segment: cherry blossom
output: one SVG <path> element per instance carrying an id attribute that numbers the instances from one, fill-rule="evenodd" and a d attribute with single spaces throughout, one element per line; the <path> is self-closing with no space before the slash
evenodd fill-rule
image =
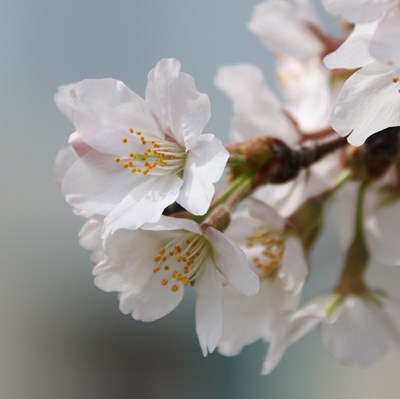
<path id="1" fill-rule="evenodd" d="M 238 243 L 250 261 L 253 269 L 260 278 L 260 292 L 254 297 L 245 297 L 230 287 L 224 289 L 223 306 L 224 318 L 223 333 L 218 348 L 222 354 L 230 356 L 235 355 L 246 345 L 260 339 L 270 343 L 275 342 L 278 338 L 287 328 L 289 312 L 294 311 L 298 306 L 301 292 L 308 270 L 301 244 L 299 239 L 285 231 L 285 220 L 278 215 L 273 209 L 258 201 L 252 200 L 247 202 L 248 209 L 233 215 L 232 221 L 226 232 L 227 236 Z"/>
<path id="2" fill-rule="evenodd" d="M 221 177 L 228 155 L 221 142 L 213 134 L 200 134 L 210 117 L 210 106 L 208 96 L 197 91 L 194 81 L 190 76 L 180 71 L 180 62 L 174 59 L 162 59 L 149 74 L 145 101 L 119 81 L 112 79 L 87 80 L 61 88 L 56 97 L 57 104 L 75 125 L 74 140 L 85 144 L 86 150 L 68 171 L 63 179 L 62 190 L 68 203 L 77 209 L 104 216 L 105 232 L 112 232 L 119 228 L 136 228 L 144 223 L 157 221 L 165 207 L 176 201 L 193 214 L 200 215 L 207 211 L 214 192 L 213 184 Z"/>
<path id="3" fill-rule="evenodd" d="M 316 298 L 310 303 L 292 314 L 286 334 L 281 336 L 279 342 L 271 346 L 263 367 L 265 373 L 271 372 L 281 358 L 288 346 L 301 338 L 317 325 L 320 324 L 320 333 L 322 343 L 333 356 L 342 363 L 347 365 L 354 364 L 364 367 L 368 366 L 377 361 L 390 348 L 397 347 L 400 342 L 400 335 L 392 316 L 400 311 L 399 301 L 375 292 L 368 292 L 361 295 L 349 295 L 343 296 L 334 293 L 321 296 Z"/>
<path id="4" fill-rule="evenodd" d="M 189 219 L 179 219 L 163 216 L 157 224 L 145 224 L 139 229 L 133 231 L 121 229 L 106 238 L 104 246 L 106 258 L 95 267 L 94 272 L 96 285 L 105 291 L 119 291 L 120 310 L 126 314 L 131 314 L 134 319 L 145 321 L 152 321 L 163 317 L 175 308 L 183 298 L 184 288 L 192 285 L 196 293 L 196 330 L 204 356 L 214 350 L 222 334 L 222 306 L 223 286 L 227 284 L 244 295 L 255 295 L 259 289 L 259 280 L 256 274 L 251 271 L 246 256 L 239 247 L 222 233 L 212 227 L 206 227 L 202 230 L 199 225 Z"/>

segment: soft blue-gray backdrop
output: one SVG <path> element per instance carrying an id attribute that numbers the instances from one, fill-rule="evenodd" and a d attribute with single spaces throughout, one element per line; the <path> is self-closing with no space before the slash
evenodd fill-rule
<path id="1" fill-rule="evenodd" d="M 82 220 L 73 216 L 52 179 L 53 160 L 58 149 L 64 146 L 72 127 L 53 104 L 53 95 L 58 85 L 90 77 L 114 77 L 122 80 L 140 94 L 144 93 L 147 73 L 161 57 L 176 57 L 182 61 L 184 71 L 194 76 L 199 88 L 211 96 L 213 116 L 207 130 L 227 139 L 231 109 L 228 100 L 213 87 L 213 79 L 219 65 L 250 61 L 262 67 L 272 82 L 273 58 L 245 28 L 256 1 L 195 0 L 1 0 L 0 30 L 1 137 L 1 193 L 0 366 L 0 397 L 6 399 L 45 399 L 172 398 L 269 399 L 397 398 L 400 385 L 398 375 L 400 363 L 397 355 L 365 371 L 340 366 L 321 348 L 316 331 L 293 347 L 270 377 L 259 377 L 258 372 L 266 347 L 262 344 L 253 345 L 236 358 L 228 359 L 215 354 L 203 359 L 194 332 L 193 299 L 190 294 L 178 309 L 163 320 L 147 324 L 137 322 L 119 312 L 115 295 L 104 293 L 93 286 L 89 255 L 79 247 L 77 236 Z M 315 255 L 316 265 L 306 296 L 331 286 L 335 280 L 340 257 L 334 235 L 327 233 L 320 252 Z M 399 271 L 387 270 L 386 278 L 395 290 L 398 285 Z M 334 22 L 325 19 L 332 29 Z"/>

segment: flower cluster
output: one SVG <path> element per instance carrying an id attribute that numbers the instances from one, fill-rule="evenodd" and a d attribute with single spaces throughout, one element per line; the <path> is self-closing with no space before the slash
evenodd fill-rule
<path id="1" fill-rule="evenodd" d="M 400 312 L 400 302 L 384 291 L 366 284 L 365 274 L 369 264 L 400 265 L 400 248 L 397 242 L 400 208 L 400 53 L 396 39 L 400 37 L 400 1 L 323 0 L 326 10 L 352 24 L 352 30 L 346 39 L 337 39 L 326 32 L 310 2 L 303 0 L 268 0 L 254 8 L 249 28 L 267 48 L 276 53 L 276 74 L 280 93 L 276 94 L 267 84 L 260 68 L 247 64 L 224 66 L 217 72 L 215 84 L 233 101 L 232 143 L 226 146 L 211 133 L 202 133 L 210 117 L 210 103 L 207 95 L 199 92 L 191 76 L 183 72 L 177 59 L 163 59 L 150 71 L 144 99 L 116 79 L 92 79 L 60 87 L 55 97 L 56 105 L 75 125 L 68 146 L 60 151 L 56 160 L 56 176 L 66 200 L 76 214 L 87 219 L 80 233 L 80 244 L 91 252 L 96 286 L 107 292 L 118 292 L 121 311 L 140 321 L 153 321 L 171 312 L 183 299 L 185 289 L 193 289 L 196 295 L 196 329 L 203 355 L 216 350 L 227 356 L 237 355 L 243 347 L 260 339 L 269 344 L 261 372 L 268 375 L 289 347 L 319 323 L 322 342 L 333 356 L 345 364 L 369 365 L 400 342 L 400 332 L 393 320 L 393 314 Z M 311 270 L 310 253 L 317 245 L 330 206 L 343 249 L 344 259 L 341 276 L 330 292 L 323 293 L 300 307 L 303 287 Z M 214 185 L 228 169 L 228 187 L 216 197 Z"/>

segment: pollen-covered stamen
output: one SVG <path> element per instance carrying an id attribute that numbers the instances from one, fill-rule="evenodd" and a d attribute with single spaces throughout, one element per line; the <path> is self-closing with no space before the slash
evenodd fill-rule
<path id="1" fill-rule="evenodd" d="M 153 260 L 154 261 L 153 272 L 159 276 L 161 285 L 169 287 L 172 292 L 176 292 L 181 288 L 193 283 L 200 273 L 204 259 L 209 254 L 210 246 L 207 240 L 201 235 L 193 233 L 186 233 L 168 242 L 165 246 L 160 248 Z"/>
<path id="2" fill-rule="evenodd" d="M 183 170 L 186 157 L 185 149 L 175 142 L 164 140 L 155 139 L 149 136 L 144 136 L 141 131 L 136 131 L 132 128 L 130 128 L 126 137 L 122 137 L 122 143 L 127 145 L 128 151 L 126 155 L 117 156 L 114 161 L 128 171 L 132 173 L 138 173 L 144 175 L 154 175 L 158 176 L 168 174 L 180 174 Z M 143 148 L 137 152 L 138 145 Z M 128 150 L 131 143 L 131 151 Z M 137 150 L 132 150 L 132 147 Z"/>
<path id="3" fill-rule="evenodd" d="M 256 271 L 265 275 L 271 275 L 280 267 L 284 254 L 286 237 L 283 231 L 275 230 L 268 230 L 264 229 L 257 232 L 247 238 L 247 243 L 248 253 L 250 250 L 252 254 L 251 259 L 253 266 Z"/>

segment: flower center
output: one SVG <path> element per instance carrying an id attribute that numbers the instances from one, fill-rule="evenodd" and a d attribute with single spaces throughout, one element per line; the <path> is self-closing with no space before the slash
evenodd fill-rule
<path id="1" fill-rule="evenodd" d="M 255 233 L 247 238 L 247 252 L 250 256 L 255 271 L 265 276 L 270 276 L 280 267 L 284 254 L 286 238 L 283 231 L 275 230 L 266 230 L 264 229 Z"/>
<path id="2" fill-rule="evenodd" d="M 209 253 L 209 243 L 203 236 L 193 233 L 186 233 L 168 242 L 165 246 L 160 248 L 153 260 L 154 262 L 153 273 L 157 273 L 160 277 L 160 284 L 164 286 L 169 286 L 172 292 L 176 292 L 182 287 L 192 284 L 200 273 L 203 261 Z"/>
<path id="3" fill-rule="evenodd" d="M 186 157 L 185 149 L 176 143 L 168 140 L 150 140 L 143 135 L 140 131 L 135 131 L 130 127 L 128 136 L 123 138 L 122 143 L 129 145 L 133 141 L 136 149 L 137 148 L 138 140 L 143 148 L 143 151 L 129 152 L 124 156 L 116 156 L 115 162 L 131 173 L 138 173 L 144 175 L 153 175 L 158 176 L 168 174 L 178 174 L 183 171 Z"/>

